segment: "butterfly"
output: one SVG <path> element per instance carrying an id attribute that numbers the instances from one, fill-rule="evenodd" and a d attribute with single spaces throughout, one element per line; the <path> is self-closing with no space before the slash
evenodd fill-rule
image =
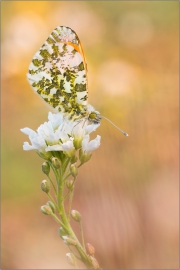
<path id="1" fill-rule="evenodd" d="M 35 92 L 36 92 L 50 105 L 58 112 L 62 113 L 65 116 L 74 121 L 83 118 L 87 118 L 90 122 L 99 123 L 101 119 L 99 112 L 95 111 L 93 107 L 87 104 L 88 95 L 87 66 L 82 46 L 80 41 L 76 33 L 71 28 L 63 26 L 58 26 L 51 34 L 39 50 L 35 54 L 30 64 L 28 74 L 27 73 L 28 80 Z"/>
<path id="2" fill-rule="evenodd" d="M 29 82 L 32 87 L 44 100 L 46 102 L 58 112 L 61 113 L 70 120 L 75 121 L 85 119 L 95 124 L 99 124 L 102 118 L 99 112 L 94 109 L 91 105 L 87 103 L 88 97 L 87 65 L 81 43 L 76 33 L 71 28 L 64 26 L 58 26 L 50 35 L 34 56 L 30 64 L 27 76 Z M 127 136 L 127 134 L 116 126 L 123 134 Z M 115 126 L 108 118 L 102 117 L 110 121 Z"/>

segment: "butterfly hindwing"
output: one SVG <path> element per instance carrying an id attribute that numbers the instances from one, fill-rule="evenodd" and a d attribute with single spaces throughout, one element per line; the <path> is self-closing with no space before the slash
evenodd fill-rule
<path id="1" fill-rule="evenodd" d="M 36 92 L 50 105 L 58 111 L 69 117 L 69 118 L 76 119 L 83 117 L 86 113 L 86 107 L 88 95 L 87 86 L 87 71 L 86 64 L 82 47 L 78 37 L 74 31 L 67 27 L 61 26 L 55 29 L 48 38 L 37 53 L 35 54 L 29 67 L 29 71 L 27 76 L 29 81 L 35 92 Z"/>

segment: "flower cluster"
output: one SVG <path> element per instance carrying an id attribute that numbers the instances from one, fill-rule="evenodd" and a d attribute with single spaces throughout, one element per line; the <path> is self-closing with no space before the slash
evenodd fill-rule
<path id="1" fill-rule="evenodd" d="M 51 216 L 60 226 L 58 233 L 71 252 L 66 255 L 69 263 L 79 269 L 76 261 L 77 257 L 89 269 L 100 269 L 99 265 L 94 256 L 95 250 L 91 244 L 87 243 L 86 248 L 85 247 L 82 225 L 81 214 L 75 209 L 72 210 L 72 202 L 75 185 L 78 173 L 78 168 L 90 159 L 93 150 L 97 149 L 100 145 L 100 141 L 101 137 L 98 134 L 95 139 L 90 140 L 90 134 L 97 129 L 100 124 L 95 124 L 90 122 L 84 118 L 77 121 L 70 121 L 60 113 L 52 114 L 54 113 L 49 112 L 48 121 L 41 125 L 39 127 L 36 132 L 29 128 L 24 128 L 20 130 L 29 137 L 30 143 L 24 141 L 23 149 L 27 151 L 30 150 L 36 150 L 39 156 L 46 160 L 42 163 L 42 172 L 48 177 L 41 182 L 41 190 L 49 197 L 49 201 L 40 208 L 41 212 L 46 215 Z M 70 224 L 71 218 L 79 224 L 81 238 L 80 242 L 76 236 Z M 67 211 L 65 209 L 64 205 L 67 200 L 69 201 Z M 79 152 L 79 157 L 75 155 Z M 75 256 L 78 252 L 79 257 Z M 72 245 L 75 251 L 71 249 Z M 53 178 L 50 176 L 54 174 Z"/>
<path id="2" fill-rule="evenodd" d="M 31 129 L 26 127 L 20 130 L 25 134 L 28 135 L 31 145 L 27 142 L 24 142 L 23 149 L 27 151 L 30 150 L 36 150 L 39 155 L 44 158 L 48 159 L 52 156 L 51 152 L 56 151 L 62 151 L 69 158 L 74 156 L 76 150 L 81 148 L 81 156 L 86 157 L 86 158 L 90 157 L 92 151 L 96 149 L 100 146 L 100 140 L 101 138 L 98 134 L 95 139 L 90 141 L 90 137 L 89 134 L 96 130 L 99 124 L 89 124 L 87 120 L 83 119 L 76 121 L 71 121 L 64 117 L 59 113 L 54 114 L 49 111 L 48 120 L 50 121 L 43 123 L 45 124 L 40 125 L 36 132 Z"/>

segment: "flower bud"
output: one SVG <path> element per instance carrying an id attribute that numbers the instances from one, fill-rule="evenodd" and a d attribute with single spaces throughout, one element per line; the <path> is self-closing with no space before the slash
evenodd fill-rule
<path id="1" fill-rule="evenodd" d="M 76 210 L 72 210 L 71 212 L 71 216 L 76 222 L 80 222 L 81 220 L 81 214 Z"/>
<path id="2" fill-rule="evenodd" d="M 80 149 L 79 154 L 79 158 L 81 162 L 81 163 L 85 163 L 85 162 L 89 161 L 92 155 L 91 153 L 84 153 L 82 149 Z"/>
<path id="3" fill-rule="evenodd" d="M 60 227 L 58 230 L 58 234 L 61 238 L 66 235 L 67 235 L 67 234 L 63 228 L 64 227 Z"/>
<path id="4" fill-rule="evenodd" d="M 74 155 L 71 159 L 71 164 L 74 164 L 76 161 L 77 163 L 78 157 Z"/>
<path id="5" fill-rule="evenodd" d="M 99 269 L 99 265 L 97 261 L 94 257 L 90 256 L 92 262 L 93 268 L 94 269 Z"/>
<path id="6" fill-rule="evenodd" d="M 53 202 L 49 201 L 45 204 L 50 207 L 53 213 L 55 213 L 56 209 L 56 208 Z"/>
<path id="7" fill-rule="evenodd" d="M 71 179 L 70 179 L 66 181 L 66 187 L 69 189 L 71 189 L 73 186 L 74 181 Z"/>
<path id="8" fill-rule="evenodd" d="M 70 265 L 74 266 L 78 265 L 76 263 L 76 259 L 73 253 L 67 253 L 66 256 L 67 260 Z"/>
<path id="9" fill-rule="evenodd" d="M 46 192 L 44 193 L 49 193 L 50 189 L 50 182 L 47 180 L 43 180 L 41 183 L 41 187 L 42 191 Z"/>
<path id="10" fill-rule="evenodd" d="M 60 163 L 58 159 L 59 158 L 53 157 L 51 160 L 54 168 L 57 169 L 61 168 L 60 167 Z"/>
<path id="11" fill-rule="evenodd" d="M 47 215 L 51 215 L 53 213 L 51 207 L 47 205 L 43 205 L 43 207 L 42 205 L 40 209 L 43 214 Z"/>
<path id="12" fill-rule="evenodd" d="M 86 249 L 89 254 L 89 255 L 94 256 L 95 252 L 95 248 L 89 243 L 86 244 Z"/>
<path id="13" fill-rule="evenodd" d="M 46 152 L 39 152 L 37 149 L 36 153 L 42 158 L 46 160 L 49 160 L 51 158 L 52 154 L 50 151 Z"/>
<path id="14" fill-rule="evenodd" d="M 47 175 L 48 177 L 50 170 L 50 166 L 48 162 L 44 162 L 42 165 L 42 169 L 43 173 Z"/>
<path id="15" fill-rule="evenodd" d="M 78 173 L 78 171 L 77 167 L 73 164 L 70 166 L 70 170 L 73 177 L 76 177 Z"/>
<path id="16" fill-rule="evenodd" d="M 66 236 L 62 236 L 62 238 L 65 244 L 70 245 L 76 246 L 77 244 L 76 240 L 69 236 L 65 235 Z"/>

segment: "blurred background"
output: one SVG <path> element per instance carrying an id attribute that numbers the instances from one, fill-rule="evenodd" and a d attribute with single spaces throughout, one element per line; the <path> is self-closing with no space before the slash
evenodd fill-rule
<path id="1" fill-rule="evenodd" d="M 102 268 L 115 269 L 179 269 L 179 234 L 178 225 L 179 215 L 178 202 L 179 194 L 178 171 L 178 25 L 178 2 L 174 1 L 72 1 L 5 1 L 1 3 L 2 27 L 2 137 L 2 262 L 1 269 L 71 269 L 66 260 L 67 247 L 57 235 L 58 225 L 51 218 L 40 213 L 40 207 L 49 200 L 39 187 L 45 176 L 41 171 L 42 160 L 34 151 L 26 152 L 22 150 L 23 143 L 28 137 L 20 132 L 20 128 L 29 127 L 36 130 L 38 126 L 46 121 L 49 108 L 32 90 L 26 79 L 29 64 L 33 56 L 56 26 L 61 25 L 68 26 L 75 30 L 83 45 L 88 65 L 89 91 L 89 103 L 125 131 L 129 133 L 129 137 L 125 137 L 111 125 L 104 120 L 92 138 L 99 134 L 103 138 L 100 148 L 94 152 L 90 161 L 80 169 L 72 207 L 82 214 L 86 242 L 92 243 L 96 250 L 96 256 Z"/>

